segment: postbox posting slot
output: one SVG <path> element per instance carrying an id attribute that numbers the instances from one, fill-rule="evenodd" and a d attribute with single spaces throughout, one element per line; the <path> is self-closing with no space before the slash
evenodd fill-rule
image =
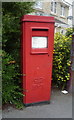
<path id="1" fill-rule="evenodd" d="M 49 30 L 48 28 L 32 28 L 32 32 L 31 41 L 31 53 L 34 54 L 43 54 L 48 53 L 48 38 L 49 40 L 48 36 Z"/>

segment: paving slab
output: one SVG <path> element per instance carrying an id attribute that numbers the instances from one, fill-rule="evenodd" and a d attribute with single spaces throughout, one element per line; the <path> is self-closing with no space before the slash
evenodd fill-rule
<path id="1" fill-rule="evenodd" d="M 23 110 L 18 110 L 14 108 L 9 106 L 8 108 L 3 110 L 2 117 L 5 118 L 72 118 L 72 95 L 71 93 L 65 94 L 64 94 L 59 90 L 54 90 L 56 89 L 52 90 L 51 95 L 51 97 L 50 104 L 38 104 L 40 105 L 26 107 L 26 109 L 24 106 Z"/>

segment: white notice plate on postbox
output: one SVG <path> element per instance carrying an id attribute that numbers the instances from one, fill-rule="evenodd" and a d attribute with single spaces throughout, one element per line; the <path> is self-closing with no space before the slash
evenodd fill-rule
<path id="1" fill-rule="evenodd" d="M 47 37 L 32 37 L 32 48 L 47 48 Z"/>

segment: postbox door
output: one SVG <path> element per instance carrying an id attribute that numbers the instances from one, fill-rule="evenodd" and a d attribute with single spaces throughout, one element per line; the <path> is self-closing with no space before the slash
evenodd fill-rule
<path id="1" fill-rule="evenodd" d="M 25 76 L 23 76 L 23 86 L 24 96 L 23 100 L 25 104 L 33 103 L 45 101 L 49 101 L 50 100 L 51 88 L 52 72 L 52 64 L 53 48 L 53 34 L 54 26 L 53 24 L 45 23 L 30 23 L 25 22 L 23 26 L 23 31 L 25 31 L 23 34 L 23 74 L 25 74 Z M 26 31 L 25 30 L 26 28 Z"/>

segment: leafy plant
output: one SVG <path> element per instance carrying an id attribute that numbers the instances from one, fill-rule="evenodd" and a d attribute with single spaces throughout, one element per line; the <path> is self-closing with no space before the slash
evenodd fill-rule
<path id="1" fill-rule="evenodd" d="M 22 88 L 21 90 L 19 83 L 20 85 L 20 80 L 19 78 L 18 80 L 18 75 L 20 79 L 20 72 L 19 74 L 17 71 L 17 63 L 16 62 L 10 55 L 3 51 L 3 55 L 2 70 L 2 77 L 3 75 L 2 80 L 2 86 L 3 90 L 2 88 L 2 94 L 3 104 L 7 103 L 14 104 L 18 107 L 18 103 L 19 104 L 21 108 L 22 102 L 22 98 L 23 94 L 22 93 Z"/>
<path id="2" fill-rule="evenodd" d="M 62 89 L 66 88 L 67 82 L 68 81 L 70 77 L 70 72 L 69 74 L 70 70 L 69 72 L 70 62 L 70 55 L 71 41 L 71 36 L 68 37 L 59 33 L 56 33 L 55 36 L 54 51 L 53 67 L 53 83 L 57 85 L 55 86 L 57 86 Z"/>
<path id="3" fill-rule="evenodd" d="M 3 47 L 2 45 L 3 49 L 4 50 L 16 59 L 17 62 L 19 62 L 20 58 L 19 60 L 20 55 L 19 57 L 20 49 L 20 43 L 21 31 L 20 20 L 22 16 L 29 13 L 33 11 L 32 5 L 33 7 L 34 2 L 3 2 L 2 5 L 2 10 L 3 14 L 2 19 L 3 24 L 2 31 L 3 37 L 2 35 L 3 39 L 2 41 Z"/>
<path id="4" fill-rule="evenodd" d="M 72 36 L 73 30 L 73 28 L 67 28 L 66 31 L 66 35 L 68 38 L 71 34 Z"/>
<path id="5" fill-rule="evenodd" d="M 14 104 L 18 107 L 21 108 L 22 106 L 22 96 L 23 98 L 22 89 L 20 75 L 20 68 L 21 70 L 20 65 L 20 39 L 21 35 L 20 18 L 24 15 L 29 13 L 33 11 L 32 5 L 33 7 L 34 2 L 3 2 L 2 5 L 2 10 L 3 14 L 2 19 L 2 40 L 3 56 L 2 71 L 3 79 L 2 77 L 3 81 L 2 80 L 3 91 L 2 89 L 3 93 L 2 96 L 3 100 L 3 104 L 7 103 Z"/>

